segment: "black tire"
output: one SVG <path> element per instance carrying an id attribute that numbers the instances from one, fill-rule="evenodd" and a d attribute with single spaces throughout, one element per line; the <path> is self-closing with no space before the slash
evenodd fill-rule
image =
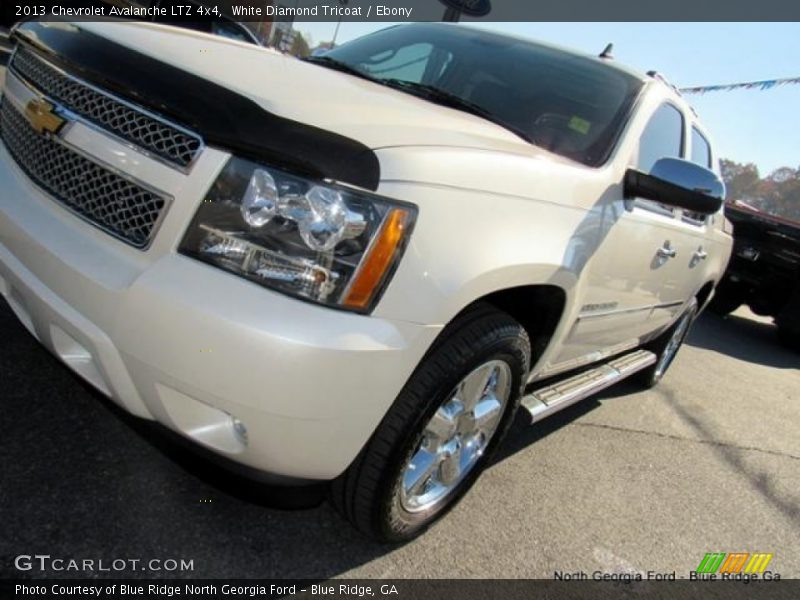
<path id="1" fill-rule="evenodd" d="M 712 312 L 720 316 L 726 316 L 741 306 L 744 302 L 744 292 L 739 285 L 728 281 L 723 281 L 717 287 L 708 305 L 708 309 Z"/>
<path id="2" fill-rule="evenodd" d="M 779 314 L 775 320 L 778 336 L 781 343 L 786 347 L 795 351 L 800 352 L 800 292 L 795 292 L 785 307 Z"/>
<path id="3" fill-rule="evenodd" d="M 636 379 L 641 386 L 647 389 L 654 387 L 661 381 L 669 368 L 688 334 L 699 310 L 697 300 L 693 298 L 682 314 L 672 326 L 653 341 L 648 344 L 645 348 L 656 354 L 657 360 L 653 365 L 635 375 Z M 669 349 L 673 340 L 678 344 L 675 348 Z"/>
<path id="4" fill-rule="evenodd" d="M 448 326 L 414 372 L 368 442 L 348 469 L 331 484 L 331 500 L 336 509 L 360 531 L 368 536 L 383 542 L 399 542 L 409 540 L 424 532 L 430 525 L 452 508 L 476 480 L 507 433 L 517 409 L 525 378 L 530 366 L 530 342 L 524 328 L 507 314 L 486 305 L 476 305 Z M 436 411 L 452 397 L 456 385 L 480 366 L 495 360 L 505 362 L 510 368 L 510 391 L 503 413 L 483 452 L 467 473 L 435 507 L 419 512 L 407 512 L 399 499 L 401 476 L 409 460 L 423 442 L 423 432 Z"/>

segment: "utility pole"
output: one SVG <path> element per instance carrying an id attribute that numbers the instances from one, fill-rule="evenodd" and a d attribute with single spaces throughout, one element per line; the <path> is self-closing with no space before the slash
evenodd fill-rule
<path id="1" fill-rule="evenodd" d="M 341 14 L 338 19 L 333 38 L 331 44 L 331 48 L 335 48 L 336 44 L 336 41 L 341 23 L 342 19 Z M 338 0 L 338 2 L 344 6 L 348 5 L 349 0 Z"/>
<path id="2" fill-rule="evenodd" d="M 338 34 L 341 22 L 341 16 L 340 16 L 337 22 L 332 41 L 331 42 L 331 48 L 335 48 L 336 45 L 336 41 Z"/>

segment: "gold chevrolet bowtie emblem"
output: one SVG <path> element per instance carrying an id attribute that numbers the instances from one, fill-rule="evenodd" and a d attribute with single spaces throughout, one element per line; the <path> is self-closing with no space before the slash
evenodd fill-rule
<path id="1" fill-rule="evenodd" d="M 25 109 L 25 116 L 35 130 L 41 134 L 47 132 L 55 135 L 61 127 L 66 121 L 54 113 L 54 106 L 45 100 L 40 98 L 30 100 Z"/>

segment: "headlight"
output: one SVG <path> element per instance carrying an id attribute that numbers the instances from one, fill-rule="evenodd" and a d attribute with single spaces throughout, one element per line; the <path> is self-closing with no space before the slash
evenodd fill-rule
<path id="1" fill-rule="evenodd" d="M 368 313 L 380 297 L 406 245 L 416 217 L 417 207 L 331 183 L 313 181 L 241 159 L 232 158 L 215 182 L 195 216 L 180 246 L 181 252 L 270 288 L 319 303 Z"/>

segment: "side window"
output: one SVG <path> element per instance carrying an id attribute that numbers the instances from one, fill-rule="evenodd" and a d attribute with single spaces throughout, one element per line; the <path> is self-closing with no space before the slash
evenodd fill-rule
<path id="1" fill-rule="evenodd" d="M 691 128 L 691 161 L 699 165 L 710 169 L 712 165 L 711 149 L 708 140 L 694 127 Z M 682 216 L 684 221 L 694 224 L 701 225 L 705 223 L 707 219 L 705 215 L 686 210 L 682 210 Z"/>
<path id="2" fill-rule="evenodd" d="M 682 158 L 684 125 L 682 113 L 675 107 L 669 104 L 663 104 L 652 116 L 640 139 L 637 167 L 642 171 L 648 173 L 658 159 L 666 157 Z"/>
<path id="3" fill-rule="evenodd" d="M 658 159 L 667 157 L 682 158 L 683 153 L 684 121 L 682 113 L 674 106 L 670 104 L 662 104 L 652 116 L 641 136 L 639 144 L 639 152 L 637 162 L 637 168 L 644 173 L 649 173 Z M 639 200 L 637 204 L 660 213 L 671 215 L 675 214 L 673 207 L 648 200 Z"/>
<path id="4" fill-rule="evenodd" d="M 711 149 L 709 144 L 705 137 L 694 127 L 692 127 L 691 134 L 691 161 L 706 168 L 711 168 L 712 164 Z"/>

